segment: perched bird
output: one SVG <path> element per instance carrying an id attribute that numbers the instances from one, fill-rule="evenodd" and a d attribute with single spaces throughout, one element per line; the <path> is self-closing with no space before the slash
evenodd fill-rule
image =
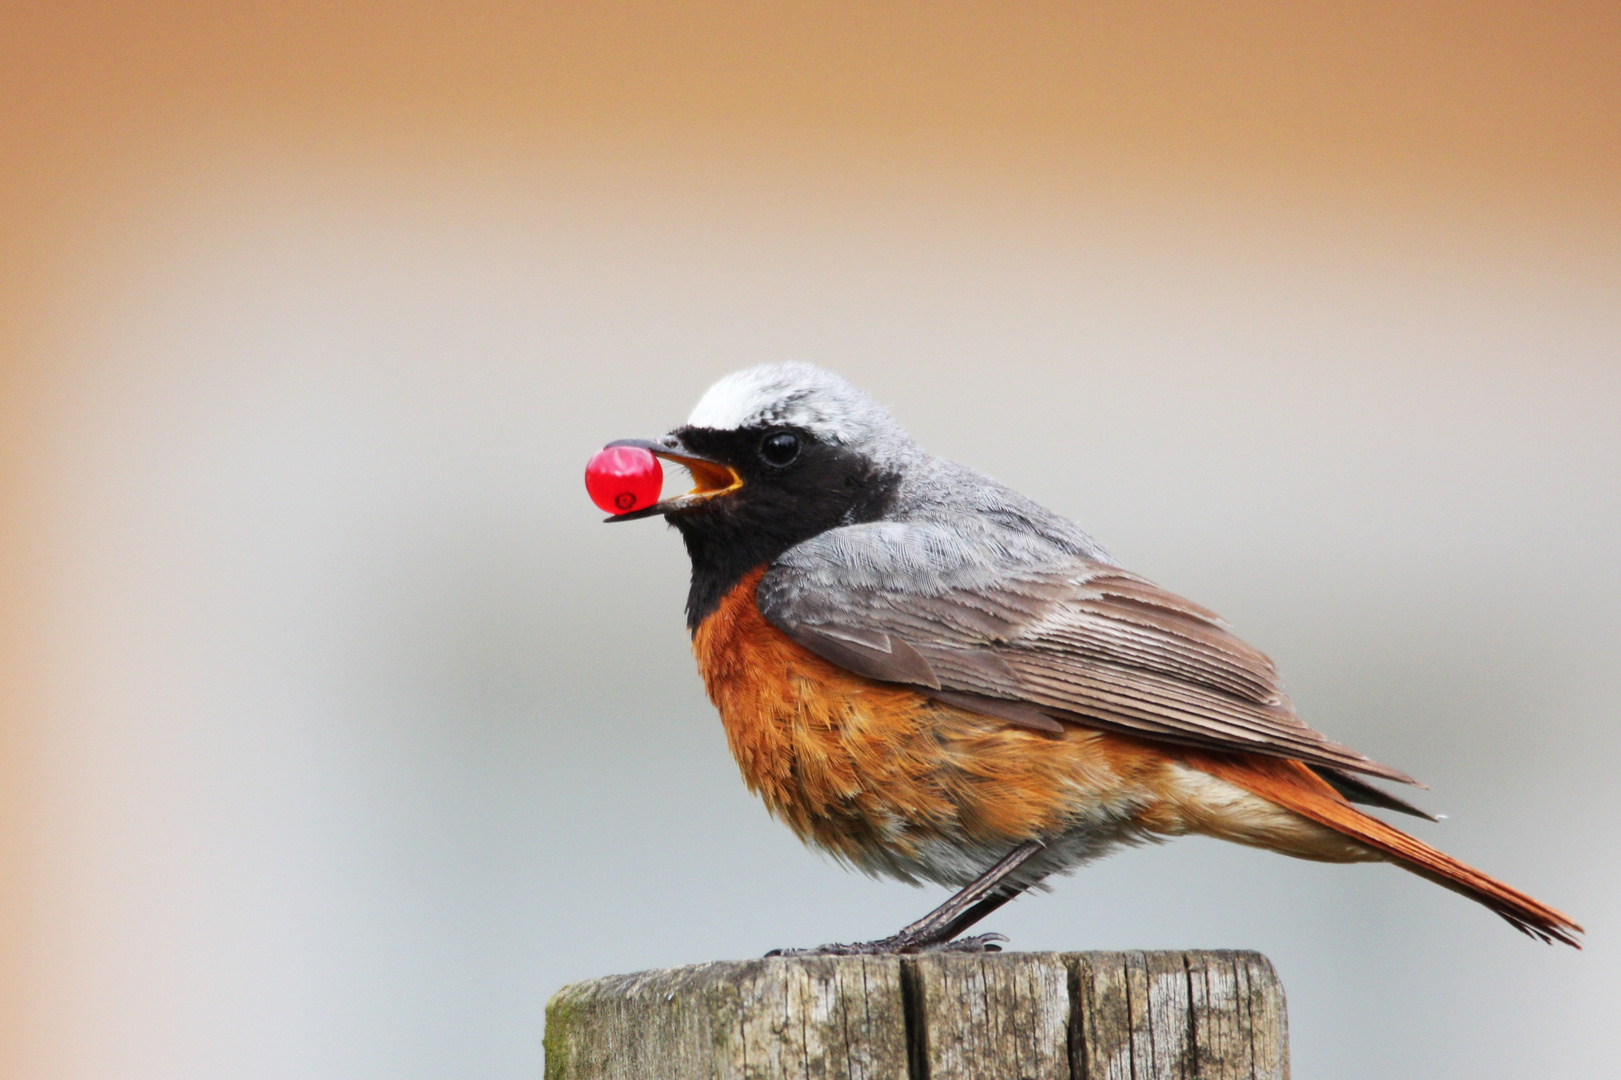
<path id="1" fill-rule="evenodd" d="M 1237 638 L 1218 616 L 1122 568 L 1080 527 L 980 473 L 925 453 L 880 405 L 842 378 L 806 363 L 754 367 L 725 377 L 706 392 L 685 424 L 656 440 L 620 440 L 690 470 L 695 489 L 609 521 L 663 516 L 681 533 L 693 567 L 686 612 L 697 662 L 747 786 L 805 842 L 871 874 L 962 887 L 945 905 L 886 939 L 783 953 L 876 953 L 995 949 L 999 934 L 958 937 L 987 914 L 1052 874 L 1067 872 L 1124 844 L 1197 833 L 1323 862 L 1388 861 L 1475 900 L 1534 938 L 1576 945 L 1581 929 L 1568 916 L 1355 808 L 1357 803 L 1429 817 L 1366 778 L 1416 783 L 1309 728 L 1294 712 L 1269 658 Z"/>

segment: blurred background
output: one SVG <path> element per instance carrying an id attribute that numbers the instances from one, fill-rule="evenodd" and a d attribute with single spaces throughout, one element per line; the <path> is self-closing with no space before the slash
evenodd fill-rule
<path id="1" fill-rule="evenodd" d="M 1451 817 L 1418 835 L 1572 913 L 1591 930 L 1586 953 L 1538 946 L 1464 900 L 1386 866 L 1319 866 L 1199 840 L 1120 855 L 996 916 L 1017 949 L 1249 947 L 1273 957 L 1288 988 L 1298 1077 L 1609 1077 L 1621 1045 L 1621 816 L 1615 795 L 1621 755 L 1621 7 L 1612 3 L 854 4 L 323 3 L 7 3 L 0 15 L 0 1072 L 17 1078 L 538 1077 L 544 1001 L 571 979 L 887 933 L 943 896 L 851 875 L 803 849 L 744 792 L 686 650 L 680 541 L 654 522 L 605 529 L 580 484 L 584 459 L 606 440 L 668 430 L 718 375 L 766 359 L 807 358 L 867 386 L 933 451 L 973 464 L 1085 523 L 1125 564 L 1219 611 L 1276 659 L 1310 723 L 1432 784 L 1421 800 Z"/>

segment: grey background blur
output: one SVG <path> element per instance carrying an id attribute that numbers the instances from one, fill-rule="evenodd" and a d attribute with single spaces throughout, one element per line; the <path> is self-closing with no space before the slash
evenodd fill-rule
<path id="1" fill-rule="evenodd" d="M 1535 945 L 1468 902 L 1386 866 L 1324 867 L 1196 839 L 1115 857 L 997 915 L 1014 948 L 1252 947 L 1273 957 L 1289 991 L 1298 1077 L 1608 1077 L 1616 1059 L 1618 864 L 1616 789 L 1621 497 L 1621 310 L 1608 266 L 1562 252 L 1235 214 L 1213 219 L 1097 201 L 1000 204 L 980 192 L 905 182 L 836 197 L 787 175 L 527 178 L 468 207 L 458 183 L 310 177 L 254 160 L 190 164 L 191 180 L 147 187 L 69 279 L 53 380 L 38 415 L 51 723 L 40 736 L 38 1014 L 55 1075 L 118 1077 L 537 1076 L 544 1000 L 570 979 L 887 932 L 943 895 L 859 878 L 805 851 L 744 792 L 688 655 L 681 610 L 688 572 L 678 538 L 656 523 L 604 527 L 580 483 L 584 459 L 605 440 L 668 430 L 716 376 L 765 359 L 803 358 L 835 368 L 874 393 L 933 451 L 974 465 L 1084 522 L 1125 564 L 1218 610 L 1277 661 L 1309 722 L 1434 786 L 1420 801 L 1452 816 L 1418 835 L 1572 913 L 1592 930 L 1586 953 Z"/>

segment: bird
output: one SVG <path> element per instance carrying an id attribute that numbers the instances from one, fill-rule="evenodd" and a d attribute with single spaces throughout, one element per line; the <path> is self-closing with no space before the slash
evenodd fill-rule
<path id="1" fill-rule="evenodd" d="M 686 468 L 693 490 L 608 519 L 615 522 L 662 517 L 680 533 L 692 565 L 685 613 L 697 665 L 745 784 L 802 842 L 870 875 L 958 889 L 945 903 L 884 939 L 772 951 L 772 955 L 860 955 L 998 951 L 1004 935 L 966 932 L 1012 899 L 1122 847 L 1197 834 L 1325 863 L 1386 861 L 1478 902 L 1532 938 L 1580 947 L 1581 927 L 1565 914 L 1360 810 L 1366 806 L 1436 819 L 1375 782 L 1419 783 L 1306 726 L 1286 695 L 1273 662 L 1211 612 L 1124 568 L 1080 526 L 985 475 L 925 452 L 881 404 L 838 374 L 806 362 L 780 362 L 741 369 L 710 386 L 684 423 L 660 438 L 615 440 Z"/>

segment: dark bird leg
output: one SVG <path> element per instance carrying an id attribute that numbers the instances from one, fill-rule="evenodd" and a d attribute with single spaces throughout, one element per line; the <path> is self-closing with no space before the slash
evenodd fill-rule
<path id="1" fill-rule="evenodd" d="M 848 944 L 837 943 L 806 949 L 775 949 L 766 956 L 850 955 L 872 955 L 929 952 L 977 952 L 1000 951 L 999 942 L 1008 940 L 1001 934 L 990 933 L 956 940 L 958 935 L 1025 891 L 1033 883 L 1017 884 L 1009 881 L 1010 876 L 1046 846 L 1041 841 L 1031 840 L 1020 845 L 936 909 L 891 936 L 873 941 Z"/>

